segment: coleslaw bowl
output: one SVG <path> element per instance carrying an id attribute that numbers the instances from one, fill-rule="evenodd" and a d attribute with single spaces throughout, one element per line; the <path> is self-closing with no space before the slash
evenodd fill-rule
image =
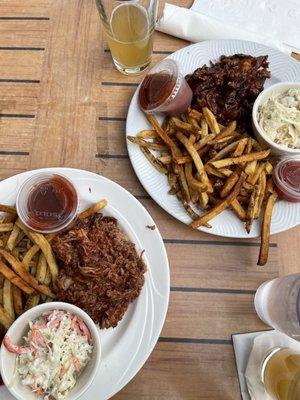
<path id="1" fill-rule="evenodd" d="M 277 95 L 284 92 L 289 89 L 300 89 L 300 82 L 281 82 L 268 87 L 259 94 L 254 103 L 252 111 L 252 124 L 255 135 L 257 139 L 263 146 L 271 148 L 273 154 L 280 156 L 299 156 L 300 152 L 300 149 L 289 148 L 289 147 L 275 143 L 274 141 L 269 138 L 260 125 L 258 121 L 258 110 L 261 105 L 273 95 Z"/>
<path id="2" fill-rule="evenodd" d="M 74 400 L 79 399 L 92 383 L 100 364 L 101 356 L 101 348 L 100 339 L 96 325 L 88 315 L 81 309 L 74 305 L 62 302 L 53 302 L 39 305 L 27 311 L 18 318 L 14 322 L 6 333 L 13 343 L 20 344 L 24 335 L 27 333 L 30 321 L 34 320 L 43 314 L 56 310 L 60 310 L 72 313 L 80 317 L 84 322 L 88 328 L 92 336 L 93 346 L 92 358 L 79 376 L 77 381 L 74 387 L 66 397 L 66 400 Z M 0 365 L 1 375 L 4 383 L 12 395 L 19 400 L 35 400 L 40 398 L 27 387 L 23 385 L 18 375 L 15 371 L 16 355 L 8 351 L 2 342 L 0 357 Z"/>

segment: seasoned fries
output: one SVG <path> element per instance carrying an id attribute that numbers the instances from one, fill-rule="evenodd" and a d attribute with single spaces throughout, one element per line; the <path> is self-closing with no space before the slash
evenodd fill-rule
<path id="1" fill-rule="evenodd" d="M 261 242 L 259 257 L 257 265 L 262 266 L 266 264 L 268 257 L 269 250 L 270 230 L 272 213 L 273 207 L 277 199 L 278 195 L 275 193 L 269 195 L 265 209 L 263 217 L 262 227 Z"/>
<path id="2" fill-rule="evenodd" d="M 192 221 L 191 226 L 195 228 L 207 226 L 209 221 L 226 209 L 231 209 L 244 226 L 246 231 L 250 233 L 254 221 L 260 217 L 264 209 L 266 197 L 274 192 L 272 181 L 269 177 L 272 172 L 274 163 L 269 161 L 270 149 L 262 148 L 258 142 L 238 127 L 236 121 L 231 121 L 226 127 L 220 124 L 212 112 L 205 106 L 201 111 L 189 108 L 183 115 L 174 117 L 166 117 L 161 126 L 153 115 L 145 115 L 154 130 L 148 130 L 138 133 L 136 137 L 127 137 L 131 142 L 137 144 L 150 162 L 157 170 L 167 176 L 170 187 L 169 194 L 177 196 Z M 197 208 L 202 211 L 198 215 Z M 167 145 L 167 149 L 160 146 Z"/>

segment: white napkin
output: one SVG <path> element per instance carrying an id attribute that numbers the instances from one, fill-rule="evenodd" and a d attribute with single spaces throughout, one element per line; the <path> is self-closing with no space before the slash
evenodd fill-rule
<path id="1" fill-rule="evenodd" d="M 249 393 L 252 400 L 273 400 L 266 392 L 262 383 L 260 373 L 262 361 L 264 360 L 265 356 L 270 349 L 278 347 L 283 347 L 290 348 L 296 351 L 300 352 L 300 343 L 282 333 L 275 331 L 270 331 L 259 335 L 254 339 L 253 344 L 252 350 L 249 357 L 245 375 L 246 380 Z"/>
<path id="2" fill-rule="evenodd" d="M 204 14 L 198 11 L 198 9 L 196 1 L 191 10 L 166 3 L 164 8 L 162 17 L 158 21 L 156 29 L 160 31 L 192 42 L 197 42 L 205 40 L 218 39 L 236 39 L 252 41 L 260 43 L 270 47 L 276 48 L 286 53 L 290 54 L 292 50 L 291 47 L 284 44 L 279 40 L 268 36 L 264 34 L 254 32 L 241 27 L 234 26 L 230 23 L 226 23 L 225 20 L 220 20 Z M 226 0 L 227 3 L 235 0 Z M 211 2 L 216 0 L 206 0 Z M 194 11 L 196 6 L 196 11 Z"/>

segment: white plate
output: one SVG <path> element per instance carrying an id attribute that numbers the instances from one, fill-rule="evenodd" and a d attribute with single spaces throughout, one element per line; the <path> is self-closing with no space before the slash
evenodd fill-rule
<path id="1" fill-rule="evenodd" d="M 145 285 L 137 301 L 130 305 L 123 319 L 115 329 L 99 330 L 102 347 L 102 359 L 100 367 L 93 384 L 80 400 L 106 400 L 115 394 L 127 384 L 139 370 L 145 362 L 156 344 L 164 322 L 168 305 L 170 280 L 169 275 L 169 267 L 165 247 L 158 229 L 152 230 L 145 227 L 155 225 L 151 217 L 141 204 L 128 192 L 117 184 L 101 176 L 87 171 L 65 168 L 50 168 L 48 169 L 25 172 L 0 182 L 0 203 L 15 205 L 17 191 L 21 183 L 35 172 L 42 171 L 54 171 L 65 175 L 73 181 L 79 194 L 80 200 L 80 208 L 83 209 L 102 198 L 107 198 L 109 205 L 105 210 L 104 214 L 111 215 L 118 219 L 120 227 L 124 229 L 132 241 L 136 244 L 138 251 L 144 249 L 148 270 L 145 276 Z M 0 387 L 0 400 L 9 400 L 14 399 L 5 387 Z"/>
<path id="2" fill-rule="evenodd" d="M 207 63 L 211 60 L 218 60 L 222 54 L 231 55 L 238 53 L 243 53 L 255 56 L 269 54 L 271 78 L 266 81 L 265 87 L 283 81 L 300 81 L 300 63 L 278 51 L 253 42 L 234 40 L 213 40 L 195 44 L 182 49 L 168 56 L 178 62 L 184 75 L 192 72 L 197 68 Z M 188 225 L 191 221 L 176 196 L 168 195 L 169 186 L 166 177 L 155 170 L 141 152 L 137 146 L 127 140 L 127 147 L 132 165 L 141 183 L 152 198 L 164 209 L 174 217 Z M 260 236 L 260 221 L 255 221 L 250 234 L 246 233 L 243 225 L 231 211 L 227 210 L 212 220 L 212 229 L 202 227 L 198 229 L 209 233 L 225 237 L 240 238 L 248 238 Z M 271 232 L 273 234 L 286 230 L 300 223 L 300 203 L 290 203 L 283 201 L 278 201 L 275 205 L 272 219 Z M 126 130 L 126 135 L 136 135 L 139 131 L 151 128 L 139 107 L 136 91 L 131 102 L 128 112 Z"/>

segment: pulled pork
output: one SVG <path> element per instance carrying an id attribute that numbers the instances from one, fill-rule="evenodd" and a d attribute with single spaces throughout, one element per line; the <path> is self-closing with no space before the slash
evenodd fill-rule
<path id="1" fill-rule="evenodd" d="M 209 66 L 204 66 L 195 70 L 193 74 L 186 76 L 186 79 L 193 92 L 193 99 L 192 106 L 200 111 L 204 107 L 208 107 L 214 114 L 219 122 L 225 125 L 231 121 L 236 120 L 245 127 L 249 127 L 251 120 L 251 114 L 254 101 L 263 88 L 266 78 L 271 77 L 268 68 L 267 56 L 254 57 L 249 55 L 239 54 L 231 56 L 226 56 L 222 55 L 219 62 L 213 63 Z"/>
<path id="2" fill-rule="evenodd" d="M 57 282 L 58 289 L 57 300 L 71 303 L 85 310 L 101 328 L 115 327 L 122 318 L 128 307 L 140 294 L 144 281 L 144 275 L 146 268 L 141 256 L 137 254 L 135 246 L 117 226 L 117 220 L 111 217 L 103 217 L 100 213 L 82 221 L 78 221 L 76 225 L 66 233 L 59 235 L 53 245 L 54 251 L 61 269 Z"/>

